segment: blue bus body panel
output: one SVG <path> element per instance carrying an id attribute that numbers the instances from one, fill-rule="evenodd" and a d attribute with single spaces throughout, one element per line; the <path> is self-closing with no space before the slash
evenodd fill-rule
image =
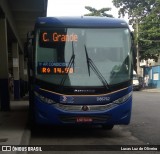
<path id="1" fill-rule="evenodd" d="M 102 110 L 98 111 L 99 110 L 93 111 L 69 111 L 63 110 L 52 105 L 45 103 L 40 100 L 38 96 L 35 96 L 35 102 L 34 100 L 35 106 L 35 115 L 36 123 L 43 124 L 63 125 L 66 124 L 76 124 L 76 118 L 79 117 L 91 117 L 95 118 L 102 117 L 102 121 L 93 121 L 89 123 L 92 124 L 104 124 L 108 125 L 123 124 L 129 124 L 131 115 L 132 101 L 132 96 L 131 96 L 123 103 L 115 106 L 106 110 Z M 100 105 L 107 104 L 111 103 L 119 98 L 132 92 L 132 87 L 129 87 L 122 90 L 121 90 L 108 94 L 93 96 L 72 96 L 74 99 L 74 102 L 72 102 L 72 105 Z M 58 104 L 58 98 L 60 102 L 60 97 L 65 95 L 63 95 L 50 93 L 36 88 L 37 90 L 36 91 L 42 95 L 46 97 L 48 96 L 54 98 Z M 110 98 L 109 100 L 101 101 L 96 101 L 97 97 L 103 97 Z M 61 118 L 66 119 L 64 118 L 72 119 L 72 121 L 66 122 L 61 119 Z M 64 103 L 60 103 L 62 104 L 69 105 L 70 103 L 66 102 Z M 75 101 L 76 97 L 77 101 Z"/>
<path id="2" fill-rule="evenodd" d="M 108 28 L 106 27 L 115 28 L 128 28 L 128 25 L 125 20 L 113 18 L 101 17 L 88 17 L 84 16 L 82 17 L 46 17 L 42 17 L 38 18 L 35 25 L 35 29 L 40 28 L 44 28 L 48 27 L 55 28 L 55 27 L 62 28 L 70 27 L 74 28 L 83 27 L 88 28 L 86 27 L 93 28 Z"/>
<path id="3" fill-rule="evenodd" d="M 128 94 L 132 89 L 132 87 L 126 88 L 110 93 L 106 94 L 94 95 L 65 95 L 57 93 L 36 87 L 36 89 L 35 91 L 39 93 L 41 95 L 45 97 L 53 100 L 57 103 L 65 104 L 70 105 L 83 105 L 81 104 L 88 105 L 94 105 L 107 104 L 113 102 L 115 100 L 124 96 L 124 94 Z M 100 100 L 98 102 L 98 98 L 102 97 L 100 98 L 107 98 L 104 101 Z"/>
<path id="4" fill-rule="evenodd" d="M 74 124 L 79 123 L 75 120 L 78 118 L 84 117 L 93 119 L 93 121 L 89 121 L 86 123 L 93 124 L 104 124 L 108 125 L 121 124 L 128 124 L 130 121 L 132 101 L 132 96 L 131 96 L 121 104 L 117 104 L 111 108 L 107 108 L 106 110 L 89 110 L 85 111 L 73 110 L 64 110 L 60 108 L 53 104 L 48 104 L 42 101 L 42 97 L 43 98 L 51 99 L 56 104 L 72 106 L 98 106 L 112 104 L 116 100 L 132 92 L 132 86 L 109 93 L 105 94 L 97 95 L 65 95 L 43 89 L 38 86 L 34 85 L 35 89 L 34 90 L 35 93 L 33 105 L 34 107 L 35 121 L 40 124 L 55 124 L 55 125 Z M 35 32 L 37 29 L 62 28 L 127 28 L 129 29 L 128 25 L 124 20 L 120 19 L 101 17 L 49 17 L 45 18 L 42 17 L 37 19 L 35 26 Z"/>

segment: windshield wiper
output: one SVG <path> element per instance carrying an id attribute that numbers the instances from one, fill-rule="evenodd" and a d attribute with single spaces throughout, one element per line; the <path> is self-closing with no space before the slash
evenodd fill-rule
<path id="1" fill-rule="evenodd" d="M 73 64 L 73 73 L 74 71 L 74 64 L 75 56 L 73 43 L 72 41 L 72 55 L 69 62 L 67 67 L 68 71 L 67 70 L 66 76 L 63 77 L 60 83 L 60 86 L 63 86 L 67 78 L 67 76 L 69 73 L 71 67 Z"/>
<path id="2" fill-rule="evenodd" d="M 86 45 L 84 45 L 85 49 L 86 56 L 88 69 L 89 77 L 90 75 L 90 68 L 93 70 L 102 83 L 106 89 L 109 89 L 109 85 L 102 74 L 101 73 L 98 69 L 96 65 L 94 63 L 91 58 L 89 58 L 87 50 Z"/>

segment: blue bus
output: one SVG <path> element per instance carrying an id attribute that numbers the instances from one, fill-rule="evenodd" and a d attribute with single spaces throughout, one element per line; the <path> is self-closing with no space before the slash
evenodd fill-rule
<path id="1" fill-rule="evenodd" d="M 41 17 L 36 20 L 33 38 L 29 38 L 28 49 L 28 62 L 29 84 L 29 95 L 30 121 L 37 124 L 66 125 L 100 125 L 107 129 L 112 129 L 114 125 L 121 124 L 127 125 L 130 121 L 132 104 L 132 85 L 133 63 L 133 52 L 132 47 L 133 41 L 131 33 L 127 24 L 124 20 L 112 18 L 100 17 Z"/>

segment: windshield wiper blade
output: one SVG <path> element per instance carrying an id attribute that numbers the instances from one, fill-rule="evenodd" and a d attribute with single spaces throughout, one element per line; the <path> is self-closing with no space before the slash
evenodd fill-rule
<path id="1" fill-rule="evenodd" d="M 86 45 L 84 45 L 85 49 L 86 56 L 88 69 L 89 77 L 90 75 L 90 66 L 91 68 L 95 73 L 100 80 L 103 84 L 106 89 L 109 89 L 109 85 L 102 74 L 101 73 L 97 67 L 94 63 L 91 58 L 89 58 L 87 50 Z"/>
<path id="2" fill-rule="evenodd" d="M 88 72 L 90 77 L 90 60 L 92 59 L 89 58 L 87 50 L 85 45 L 84 44 L 86 56 L 87 62 Z"/>
<path id="3" fill-rule="evenodd" d="M 67 70 L 66 76 L 63 77 L 61 81 L 60 86 L 63 86 L 67 78 L 67 76 L 69 73 L 71 67 L 73 64 L 73 73 L 74 71 L 74 64 L 75 56 L 73 43 L 72 41 L 72 55 L 69 62 L 67 67 L 68 71 Z"/>

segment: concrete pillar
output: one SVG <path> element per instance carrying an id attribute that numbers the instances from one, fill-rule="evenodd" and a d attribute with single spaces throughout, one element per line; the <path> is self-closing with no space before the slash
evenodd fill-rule
<path id="1" fill-rule="evenodd" d="M 4 111 L 8 111 L 10 109 L 10 105 L 9 90 L 9 77 L 8 72 L 9 74 L 8 69 L 8 52 L 7 35 L 7 23 L 5 18 L 0 18 L 0 109 Z"/>
<path id="2" fill-rule="evenodd" d="M 24 74 L 25 88 L 25 93 L 28 93 L 28 80 L 27 67 L 28 69 L 27 65 L 27 61 L 24 61 Z"/>
<path id="3" fill-rule="evenodd" d="M 14 43 L 12 43 L 12 49 L 13 63 L 13 69 L 14 83 L 14 98 L 15 100 L 19 100 L 20 98 L 20 84 L 19 69 L 19 52 L 18 43 L 16 42 Z"/>
<path id="4" fill-rule="evenodd" d="M 21 54 L 19 56 L 19 62 L 20 66 L 19 64 L 20 76 L 20 95 L 22 98 L 25 94 L 25 89 L 24 76 L 24 56 L 25 55 Z"/>

